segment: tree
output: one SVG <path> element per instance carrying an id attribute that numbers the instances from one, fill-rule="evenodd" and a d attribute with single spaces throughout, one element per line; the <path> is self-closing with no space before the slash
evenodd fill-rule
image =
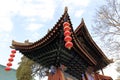
<path id="1" fill-rule="evenodd" d="M 107 55 L 111 56 L 110 57 L 115 59 L 116 60 L 120 59 L 120 0 L 106 0 L 106 4 L 102 5 L 96 12 L 95 19 L 94 18 L 95 24 L 96 27 L 93 27 L 94 31 L 94 32 L 98 38 L 98 35 L 103 44 L 104 41 L 104 48 L 106 48 L 107 52 L 106 50 Z M 117 68 L 120 68 L 120 65 L 117 65 Z M 120 74 L 120 71 L 116 70 L 119 72 Z"/>
<path id="2" fill-rule="evenodd" d="M 36 63 L 33 61 L 24 56 L 21 58 L 21 62 L 18 64 L 20 64 L 17 70 L 16 76 L 17 78 L 17 80 L 34 80 L 34 78 L 36 75 L 39 76 L 39 80 L 40 79 L 45 76 L 46 76 L 46 71 L 48 71 L 48 69 L 44 67 L 37 63 Z"/>
<path id="3" fill-rule="evenodd" d="M 21 58 L 21 62 L 19 63 L 20 65 L 17 70 L 16 74 L 17 80 L 32 80 L 33 78 L 31 75 L 32 73 L 31 66 L 35 63 L 24 56 Z"/>

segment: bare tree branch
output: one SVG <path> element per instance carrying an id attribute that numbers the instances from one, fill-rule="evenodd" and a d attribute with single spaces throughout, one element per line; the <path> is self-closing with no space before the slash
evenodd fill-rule
<path id="1" fill-rule="evenodd" d="M 106 46 L 106 50 L 109 51 L 106 53 L 110 53 L 108 55 L 112 56 L 116 59 L 120 59 L 120 53 L 119 55 L 120 51 L 120 0 L 106 0 L 106 4 L 105 4 L 102 6 L 97 10 L 96 11 L 96 15 L 94 20 L 96 27 L 94 25 L 93 29 L 95 30 L 93 30 L 95 34 L 93 34 L 97 36 L 95 37 L 99 37 L 100 40 L 101 38 L 101 42 L 105 44 L 103 45 Z M 120 65 L 117 65 L 118 69 L 117 67 L 117 71 L 119 71 Z"/>

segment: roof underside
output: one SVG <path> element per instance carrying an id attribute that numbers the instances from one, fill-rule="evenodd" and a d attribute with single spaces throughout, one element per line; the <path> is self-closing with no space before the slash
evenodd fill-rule
<path id="1" fill-rule="evenodd" d="M 81 23 L 78 28 L 74 31 L 68 14 L 66 10 L 59 20 L 53 28 L 48 33 L 48 34 L 41 39 L 33 43 L 25 42 L 27 43 L 20 43 L 13 41 L 11 47 L 17 50 L 18 50 L 27 57 L 31 59 L 45 67 L 49 68 L 51 65 L 58 66 L 61 64 L 65 65 L 67 68 L 66 72 L 75 77 L 78 79 L 81 79 L 81 74 L 83 74 L 88 66 L 93 65 L 91 66 L 95 66 L 95 69 L 98 70 L 108 65 L 110 62 L 100 49 L 98 47 L 92 39 L 89 34 L 85 25 L 83 21 Z M 61 24 L 66 21 L 70 23 L 70 24 L 72 35 L 71 35 L 73 39 L 72 41 L 73 43 L 73 48 L 70 50 L 66 49 L 64 46 L 64 40 L 63 29 L 63 25 Z"/>

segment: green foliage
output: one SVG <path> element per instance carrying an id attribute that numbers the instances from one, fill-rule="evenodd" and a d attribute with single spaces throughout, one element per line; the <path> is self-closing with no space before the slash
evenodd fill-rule
<path id="1" fill-rule="evenodd" d="M 17 80 L 36 80 L 34 78 L 36 75 L 40 77 L 39 78 L 45 77 L 46 76 L 46 72 L 48 69 L 44 67 L 37 63 L 36 63 L 33 61 L 24 56 L 21 58 L 21 62 L 18 64 L 20 64 L 17 70 L 16 74 Z"/>
<path id="2" fill-rule="evenodd" d="M 20 66 L 18 67 L 16 75 L 17 79 L 18 80 L 33 80 L 33 78 L 31 74 L 32 74 L 32 70 L 31 67 L 34 63 L 34 62 L 24 56 L 21 58 Z"/>

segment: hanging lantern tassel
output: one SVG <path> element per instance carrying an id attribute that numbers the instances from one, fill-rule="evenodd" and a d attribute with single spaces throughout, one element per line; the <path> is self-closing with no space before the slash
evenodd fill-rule
<path id="1" fill-rule="evenodd" d="M 64 34 L 64 36 L 70 36 L 71 34 L 71 32 L 69 31 L 65 31 Z"/>
<path id="2" fill-rule="evenodd" d="M 8 65 L 6 66 L 12 66 L 12 63 L 10 62 L 6 64 Z"/>
<path id="3" fill-rule="evenodd" d="M 69 41 L 65 43 L 65 47 L 69 49 L 71 49 L 73 47 L 73 43 Z"/>
<path id="4" fill-rule="evenodd" d="M 16 50 L 12 50 L 11 53 L 16 53 Z"/>
<path id="5" fill-rule="evenodd" d="M 8 61 L 12 62 L 13 60 L 13 58 L 9 58 Z"/>
<path id="6" fill-rule="evenodd" d="M 72 29 L 68 26 L 65 26 L 64 29 L 64 31 L 70 31 Z"/>
<path id="7" fill-rule="evenodd" d="M 15 54 L 13 53 L 9 55 L 11 56 L 10 57 L 14 58 L 15 56 Z"/>
<path id="8" fill-rule="evenodd" d="M 9 63 L 8 61 L 7 66 L 5 69 L 6 71 L 10 71 L 11 70 L 10 66 L 11 68 L 12 64 L 11 62 L 13 62 L 13 58 L 15 57 L 16 50 L 11 50 L 10 58 L 8 59 Z"/>
<path id="9" fill-rule="evenodd" d="M 10 71 L 12 69 L 10 67 L 6 67 L 5 69 L 6 71 Z"/>
<path id="10" fill-rule="evenodd" d="M 64 22 L 63 24 L 64 28 L 66 26 L 70 26 L 70 23 L 68 22 Z"/>
<path id="11" fill-rule="evenodd" d="M 69 22 L 65 22 L 63 23 L 64 35 L 65 36 L 64 39 L 65 43 L 66 41 L 65 46 L 66 48 L 71 49 L 73 47 L 73 43 L 71 42 L 72 40 L 71 33 L 70 29 L 71 31 L 70 24 Z"/>
<path id="12" fill-rule="evenodd" d="M 65 36 L 64 41 L 68 42 L 69 40 L 69 42 L 73 40 L 72 39 L 71 36 Z"/>

